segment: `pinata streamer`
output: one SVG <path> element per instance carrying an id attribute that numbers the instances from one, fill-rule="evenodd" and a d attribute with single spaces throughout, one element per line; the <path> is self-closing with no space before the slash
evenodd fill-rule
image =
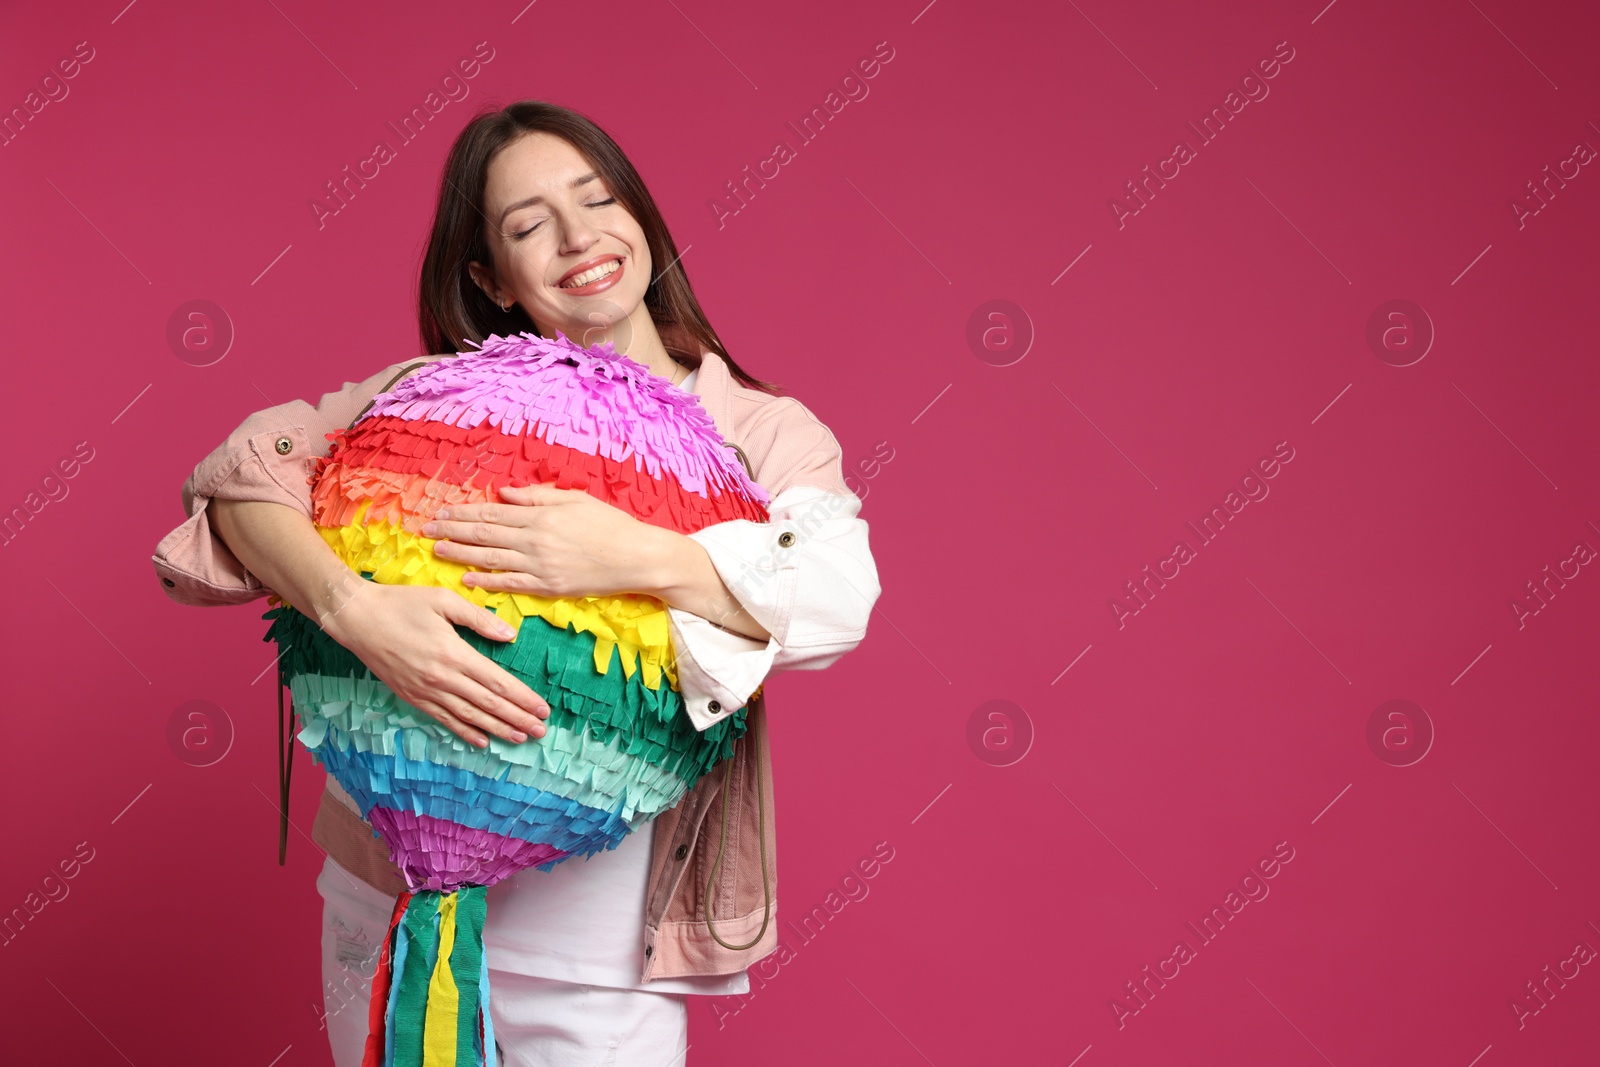
<path id="1" fill-rule="evenodd" d="M 351 653 L 280 596 L 265 616 L 300 728 L 296 737 L 353 798 L 405 877 L 374 976 L 364 1067 L 495 1067 L 483 930 L 486 888 L 527 867 L 547 870 L 568 859 L 610 849 L 678 801 L 719 761 L 728 758 L 748 725 L 745 708 L 699 732 L 682 709 L 665 604 L 651 596 L 557 597 L 470 587 L 460 580 L 473 567 L 438 557 L 420 529 L 442 506 L 499 499 L 500 487 L 542 483 L 585 491 L 648 523 L 687 534 L 724 520 L 767 521 L 768 496 L 731 453 L 697 399 L 606 344 L 590 349 L 528 333 L 487 339 L 477 349 L 428 364 L 376 398 L 317 463 L 312 492 L 313 521 L 334 552 L 365 581 L 445 587 L 494 612 L 517 632 L 513 641 L 491 641 L 458 624 L 460 637 L 543 696 L 551 708 L 545 736 L 517 745 L 490 735 L 487 748 L 472 746 L 396 695 Z"/>

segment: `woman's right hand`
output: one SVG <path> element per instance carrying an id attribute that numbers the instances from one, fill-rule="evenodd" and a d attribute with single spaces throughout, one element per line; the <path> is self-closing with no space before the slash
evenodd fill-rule
<path id="1" fill-rule="evenodd" d="M 464 641 L 451 624 L 462 624 L 488 639 L 510 640 L 514 633 L 494 613 L 443 587 L 390 585 L 357 579 L 336 610 L 326 613 L 320 622 L 327 634 L 356 655 L 392 692 L 474 746 L 487 747 L 486 732 L 513 744 L 544 736 L 549 704 L 523 682 Z"/>

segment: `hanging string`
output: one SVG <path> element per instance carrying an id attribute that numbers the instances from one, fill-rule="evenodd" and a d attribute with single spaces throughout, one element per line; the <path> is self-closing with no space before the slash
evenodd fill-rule
<path id="1" fill-rule="evenodd" d="M 282 658 L 280 653 L 277 665 L 279 795 L 280 803 L 280 818 L 278 860 L 280 866 L 285 866 L 289 821 L 288 809 L 295 739 L 292 727 L 292 701 L 288 714 L 290 718 L 286 720 Z"/>
<path id="2" fill-rule="evenodd" d="M 750 732 L 740 739 L 747 754 L 754 747 L 755 770 L 758 810 L 760 849 L 763 880 L 764 906 L 763 923 L 755 938 L 743 945 L 734 945 L 721 938 L 714 929 L 711 916 L 712 888 L 725 851 L 728 819 L 728 797 L 733 761 L 731 755 L 726 763 L 722 793 L 721 837 L 717 856 L 708 878 L 704 899 L 705 922 L 713 938 L 726 949 L 739 950 L 752 949 L 761 939 L 769 926 L 771 915 L 771 896 L 766 844 L 763 776 L 759 744 L 755 744 L 758 727 L 764 727 L 764 695 L 760 686 L 747 703 L 749 710 Z"/>

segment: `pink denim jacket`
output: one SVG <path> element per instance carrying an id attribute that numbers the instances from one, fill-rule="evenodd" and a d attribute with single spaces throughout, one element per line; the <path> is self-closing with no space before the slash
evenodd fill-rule
<path id="1" fill-rule="evenodd" d="M 748 703 L 749 725 L 732 758 L 702 778 L 677 806 L 657 817 L 647 893 L 641 979 L 737 973 L 777 948 L 774 796 L 764 694 L 750 699 L 773 670 L 823 668 L 860 643 L 880 589 L 858 498 L 844 483 L 841 451 L 832 433 L 798 401 L 743 387 L 714 352 L 704 351 L 694 390 L 726 441 L 738 447 L 759 483 L 772 495 L 771 523 L 723 522 L 692 535 L 706 548 L 726 585 L 773 637 L 761 643 L 674 609 L 669 612 L 687 713 L 701 730 Z M 151 560 L 168 596 L 179 603 L 206 606 L 246 603 L 271 593 L 211 531 L 206 508 L 210 498 L 276 501 L 311 515 L 310 484 L 317 458 L 329 452 L 328 434 L 351 425 L 375 395 L 411 369 L 448 356 L 434 355 L 398 363 L 322 397 L 316 407 L 298 400 L 253 414 L 196 466 L 181 489 L 187 520 L 161 539 Z M 312 839 L 348 870 L 392 896 L 407 888 L 382 841 L 353 808 L 335 797 L 330 778 L 313 825 Z"/>

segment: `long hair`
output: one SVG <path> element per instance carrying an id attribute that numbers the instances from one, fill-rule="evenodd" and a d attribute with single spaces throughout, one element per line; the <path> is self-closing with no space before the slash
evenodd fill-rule
<path id="1" fill-rule="evenodd" d="M 438 189 L 436 210 L 419 277 L 418 296 L 419 329 L 424 354 L 455 352 L 467 342 L 481 342 L 491 334 L 538 333 L 538 327 L 519 304 L 503 311 L 472 281 L 466 268 L 470 261 L 493 262 L 484 231 L 484 195 L 490 163 L 502 149 L 526 134 L 540 131 L 563 138 L 588 160 L 644 232 L 657 275 L 648 286 L 643 299 L 667 349 L 697 367 L 704 348 L 717 352 L 735 378 L 752 388 L 775 391 L 775 385 L 752 377 L 734 362 L 707 319 L 691 287 L 670 232 L 640 175 L 615 141 L 594 122 L 572 110 L 543 101 L 527 100 L 475 116 L 452 143 Z"/>

